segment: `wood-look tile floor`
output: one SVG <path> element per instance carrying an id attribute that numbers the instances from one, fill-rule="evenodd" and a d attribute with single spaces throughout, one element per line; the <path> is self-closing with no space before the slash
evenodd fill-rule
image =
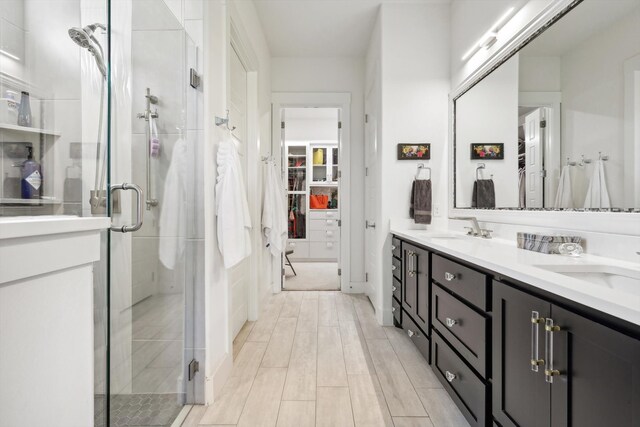
<path id="1" fill-rule="evenodd" d="M 468 424 L 439 382 L 429 366 L 402 330 L 377 325 L 371 303 L 362 295 L 351 295 L 328 291 L 292 291 L 274 295 L 266 304 L 258 321 L 247 323 L 234 342 L 234 365 L 231 376 L 216 403 L 208 407 L 193 407 L 183 425 L 190 427 L 228 425 L 257 427 L 352 426 L 387 426 L 464 427 Z"/>

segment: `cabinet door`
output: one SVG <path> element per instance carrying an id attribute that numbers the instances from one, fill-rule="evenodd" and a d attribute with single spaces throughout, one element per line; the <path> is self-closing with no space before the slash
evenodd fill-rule
<path id="1" fill-rule="evenodd" d="M 544 352 L 544 323 L 533 323 L 531 319 L 536 316 L 543 319 L 549 316 L 551 308 L 550 303 L 515 289 L 507 285 L 493 281 L 493 322 L 492 331 L 493 411 L 493 415 L 497 422 L 504 427 L 548 427 L 550 423 L 550 386 L 544 379 L 544 365 L 532 365 L 532 359 L 542 359 Z"/>
<path id="2" fill-rule="evenodd" d="M 635 427 L 640 426 L 640 341 L 554 305 L 551 312 L 554 326 L 561 328 L 556 332 L 548 333 L 553 341 L 553 358 L 548 361 L 553 363 L 553 369 L 558 371 L 558 375 L 553 377 L 551 388 L 551 402 L 552 426 L 594 427 L 598 426 Z"/>
<path id="3" fill-rule="evenodd" d="M 402 304 L 404 309 L 413 319 L 420 328 L 428 332 L 429 312 L 429 253 L 422 249 L 412 245 L 403 243 L 403 281 Z"/>

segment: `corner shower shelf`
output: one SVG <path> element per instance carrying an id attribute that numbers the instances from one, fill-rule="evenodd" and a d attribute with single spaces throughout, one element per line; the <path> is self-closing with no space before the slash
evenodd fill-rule
<path id="1" fill-rule="evenodd" d="M 47 135 L 56 137 L 60 137 L 61 133 L 57 131 L 37 128 L 20 126 L 11 124 L 0 123 L 0 130 L 7 130 L 17 132 L 36 134 Z"/>
<path id="2" fill-rule="evenodd" d="M 0 205 L 23 206 L 31 206 L 52 205 L 56 205 L 63 203 L 57 199 L 33 199 L 11 198 L 0 198 Z"/>

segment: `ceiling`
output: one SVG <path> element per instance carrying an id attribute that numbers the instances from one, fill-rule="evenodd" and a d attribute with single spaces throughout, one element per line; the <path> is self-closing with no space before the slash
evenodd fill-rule
<path id="1" fill-rule="evenodd" d="M 365 56 L 380 4 L 394 2 L 406 2 L 406 0 L 254 0 L 271 53 L 272 57 L 360 57 Z M 412 0 L 416 2 L 432 2 L 435 0 Z"/>

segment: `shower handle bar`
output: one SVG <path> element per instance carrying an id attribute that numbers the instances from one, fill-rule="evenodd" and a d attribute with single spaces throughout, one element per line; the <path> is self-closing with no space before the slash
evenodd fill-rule
<path id="1" fill-rule="evenodd" d="M 143 205 L 142 201 L 144 196 L 142 189 L 138 185 L 134 184 L 126 183 L 116 185 L 112 185 L 110 189 L 112 193 L 117 190 L 124 190 L 122 191 L 133 190 L 136 194 L 136 222 L 131 225 L 125 225 L 119 226 L 113 225 L 109 228 L 113 231 L 124 233 L 133 232 L 138 230 L 142 227 L 143 223 Z"/>
<path id="2" fill-rule="evenodd" d="M 152 197 L 151 186 L 151 146 L 152 124 L 151 119 L 158 118 L 157 108 L 155 112 L 151 110 L 151 104 L 158 104 L 158 97 L 151 94 L 150 88 L 147 88 L 145 97 L 146 99 L 146 108 L 144 112 L 137 115 L 138 119 L 143 119 L 147 122 L 146 131 L 146 186 L 147 190 L 146 209 L 149 210 L 158 205 L 158 200 Z"/>

